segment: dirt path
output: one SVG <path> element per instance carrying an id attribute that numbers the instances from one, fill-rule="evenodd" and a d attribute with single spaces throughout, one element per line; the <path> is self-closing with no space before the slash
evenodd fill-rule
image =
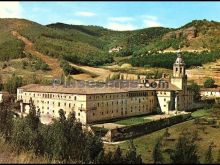
<path id="1" fill-rule="evenodd" d="M 24 42 L 25 46 L 25 51 L 39 58 L 49 65 L 49 66 L 52 70 L 51 72 L 52 76 L 60 76 L 63 72 L 59 65 L 59 60 L 48 56 L 41 53 L 34 49 L 33 44 L 31 41 L 21 35 L 16 31 L 11 31 L 12 35 L 16 37 L 18 39 Z M 84 73 L 82 77 L 78 76 L 77 79 L 84 79 L 92 76 L 89 75 L 98 75 L 94 78 L 90 78 L 92 79 L 99 80 L 105 80 L 108 75 L 111 74 L 111 71 L 107 70 L 107 69 L 91 67 L 87 66 L 81 66 L 70 63 L 69 64 L 75 67 L 77 67 L 81 69 L 87 73 L 87 75 L 86 77 Z"/>
<path id="2" fill-rule="evenodd" d="M 11 32 L 13 36 L 14 36 L 18 39 L 24 42 L 25 46 L 24 52 L 25 51 L 35 56 L 43 61 L 48 64 L 51 69 L 52 69 L 51 72 L 52 76 L 61 76 L 61 75 L 63 72 L 59 65 L 59 61 L 56 59 L 45 55 L 39 52 L 34 49 L 33 44 L 31 41 L 26 38 L 22 36 L 16 31 L 13 31 Z"/>

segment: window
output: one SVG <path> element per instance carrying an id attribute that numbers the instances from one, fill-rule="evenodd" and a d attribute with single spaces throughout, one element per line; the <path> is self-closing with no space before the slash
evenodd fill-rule
<path id="1" fill-rule="evenodd" d="M 58 102 L 58 107 L 60 107 L 60 102 Z"/>
<path id="2" fill-rule="evenodd" d="M 164 101 L 166 101 L 166 98 L 164 98 Z"/>
<path id="3" fill-rule="evenodd" d="M 76 96 L 75 95 L 74 100 L 76 100 Z"/>
<path id="4" fill-rule="evenodd" d="M 93 116 L 95 116 L 95 113 L 93 113 Z"/>
<path id="5" fill-rule="evenodd" d="M 80 113 L 78 113 L 78 116 L 80 116 Z"/>
<path id="6" fill-rule="evenodd" d="M 64 103 L 64 106 L 66 106 L 66 103 Z"/>
<path id="7" fill-rule="evenodd" d="M 166 107 L 166 105 L 163 106 Z"/>
<path id="8" fill-rule="evenodd" d="M 69 103 L 69 109 L 71 107 L 71 103 Z"/>
<path id="9" fill-rule="evenodd" d="M 178 68 L 176 68 L 176 73 L 178 70 Z"/>

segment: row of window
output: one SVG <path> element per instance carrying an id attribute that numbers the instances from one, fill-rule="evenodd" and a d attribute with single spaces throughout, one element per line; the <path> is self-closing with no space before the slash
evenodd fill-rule
<path id="1" fill-rule="evenodd" d="M 42 95 L 38 93 L 38 94 L 33 93 L 33 96 L 31 92 L 29 92 L 29 97 L 30 96 L 37 97 L 35 96 L 46 98 L 58 98 L 71 99 L 72 97 L 71 96 L 67 96 L 60 94 L 42 94 Z M 75 96 L 72 98 L 75 100 L 77 100 L 77 97 Z M 25 92 L 24 94 L 25 96 L 28 95 L 28 93 Z"/>
<path id="2" fill-rule="evenodd" d="M 121 115 L 126 114 L 127 114 L 128 110 L 127 112 L 127 108 L 123 113 L 123 108 L 121 111 Z M 110 111 L 106 111 L 106 114 L 112 113 L 113 114 L 114 113 L 113 109 L 112 111 L 108 112 Z M 148 111 L 150 110 L 146 108 L 145 110 L 143 106 L 143 111 Z M 104 115 L 104 112 L 100 112 L 101 115 Z M 133 109 L 131 109 L 130 111 L 132 114 L 133 110 Z M 117 108 L 116 112 L 119 113 L 118 109 Z M 95 112 L 93 112 L 93 116 L 95 116 Z M 139 108 L 139 113 L 141 110 L 139 106 Z M 150 111 L 152 111 L 151 109 Z"/>

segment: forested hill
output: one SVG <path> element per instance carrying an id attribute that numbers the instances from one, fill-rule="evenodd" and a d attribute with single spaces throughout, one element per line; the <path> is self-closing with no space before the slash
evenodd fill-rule
<path id="1" fill-rule="evenodd" d="M 152 55 L 152 52 L 160 53 L 178 50 L 180 45 L 182 51 L 195 51 L 214 50 L 220 48 L 220 38 L 216 37 L 220 35 L 220 22 L 201 20 L 195 20 L 181 27 L 176 29 L 160 27 L 145 28 L 143 29 L 131 31 L 114 31 L 102 27 L 96 26 L 70 25 L 61 23 L 56 23 L 45 26 L 25 19 L 0 19 L 0 60 L 6 60 L 14 58 L 19 58 L 24 56 L 23 51 L 24 47 L 23 43 L 12 36 L 10 31 L 15 30 L 25 37 L 32 41 L 35 49 L 44 54 L 55 58 L 59 58 L 67 60 L 76 64 L 95 66 L 101 65 L 114 62 L 113 57 L 116 56 L 125 56 L 140 57 L 148 55 Z M 116 53 L 109 53 L 109 50 L 114 48 L 121 48 L 120 52 Z"/>

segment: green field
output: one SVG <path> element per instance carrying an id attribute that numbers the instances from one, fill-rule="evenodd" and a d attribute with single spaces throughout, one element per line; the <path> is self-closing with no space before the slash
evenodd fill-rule
<path id="1" fill-rule="evenodd" d="M 213 141 L 215 146 L 213 149 L 213 155 L 215 160 L 216 160 L 218 155 L 218 151 L 220 148 L 220 140 L 219 142 L 220 136 L 220 128 L 215 128 L 210 125 L 207 125 L 195 124 L 193 119 L 185 122 L 168 127 L 169 133 L 172 135 L 168 138 L 171 140 L 164 141 L 162 149 L 164 158 L 164 163 L 168 163 L 170 162 L 168 153 L 166 152 L 169 148 L 170 149 L 174 148 L 180 133 L 183 131 L 181 130 L 187 129 L 191 132 L 198 131 L 198 133 L 200 140 L 196 143 L 198 144 L 198 148 L 201 164 L 204 160 L 204 155 L 210 143 Z M 163 135 L 165 131 L 165 129 L 160 130 L 134 139 L 134 143 L 137 148 L 137 152 L 141 155 L 144 162 L 145 163 L 153 163 L 152 156 L 152 151 L 157 139 Z M 203 109 L 193 112 L 192 115 L 194 117 L 205 117 L 210 118 L 211 115 L 215 116 L 220 117 L 220 116 L 216 115 L 215 111 L 220 110 L 216 108 L 213 110 L 214 109 L 209 109 L 207 110 Z M 119 144 L 105 144 L 105 149 L 108 150 L 114 150 L 118 145 L 123 149 L 121 150 L 126 151 L 128 148 L 128 141 L 124 141 L 126 142 L 122 142 Z"/>
<path id="2" fill-rule="evenodd" d="M 149 115 L 146 115 L 142 116 L 132 117 L 116 121 L 117 122 L 113 122 L 116 124 L 125 125 L 134 125 L 144 123 L 151 121 L 150 119 L 146 119 L 144 118 L 149 117 Z"/>

